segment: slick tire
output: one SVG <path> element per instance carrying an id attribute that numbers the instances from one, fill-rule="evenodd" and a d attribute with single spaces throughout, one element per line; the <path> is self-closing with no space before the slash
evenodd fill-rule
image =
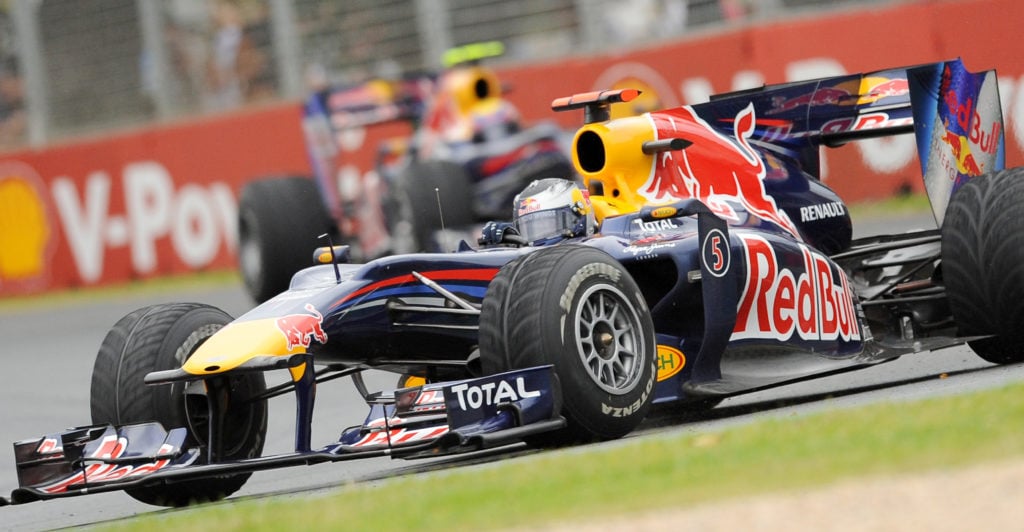
<path id="1" fill-rule="evenodd" d="M 144 383 L 144 376 L 149 372 L 179 368 L 200 344 L 231 320 L 230 316 L 215 307 L 192 303 L 152 305 L 130 313 L 117 322 L 103 340 L 94 365 L 91 386 L 91 414 L 93 423 L 118 425 L 154 421 L 161 423 L 167 429 L 187 427 L 186 447 L 203 446 L 205 456 L 208 431 L 208 415 L 206 398 L 202 385 L 189 387 L 185 382 L 151 386 Z M 229 379 L 224 429 L 223 454 L 216 459 L 227 460 L 259 457 L 262 451 L 267 427 L 267 400 L 248 400 L 265 391 L 266 387 L 262 373 L 248 373 L 224 378 Z M 139 501 L 153 505 L 178 507 L 201 502 L 220 500 L 241 488 L 251 474 L 245 473 L 157 486 L 126 489 L 127 493 Z"/>
<path id="2" fill-rule="evenodd" d="M 999 364 L 1024 362 L 1024 271 L 1024 167 L 1008 169 L 973 178 L 954 193 L 947 208 L 941 232 L 942 254 L 942 273 L 950 306 L 960 334 L 964 336 L 996 335 L 989 338 L 969 342 L 970 347 L 984 360 Z"/>
<path id="3" fill-rule="evenodd" d="M 257 303 L 261 303 L 287 289 L 293 275 L 299 270 L 311 265 L 313 252 L 316 247 L 327 244 L 317 238 L 321 235 L 333 231 L 331 219 L 325 208 L 314 180 L 302 177 L 283 177 L 252 182 L 246 185 L 240 196 L 238 220 L 239 242 L 238 257 L 241 274 L 247 291 Z"/>
<path id="4" fill-rule="evenodd" d="M 605 252 L 585 246 L 561 245 L 536 251 L 505 265 L 490 285 L 484 299 L 480 321 L 480 346 L 482 370 L 487 374 L 547 364 L 553 364 L 561 394 L 561 413 L 569 421 L 566 430 L 530 441 L 536 445 L 547 446 L 618 438 L 632 431 L 645 417 L 651 405 L 656 375 L 656 346 L 650 313 L 638 287 L 626 270 Z"/>
<path id="5" fill-rule="evenodd" d="M 389 232 L 393 241 L 393 251 L 397 253 L 447 251 L 451 250 L 439 249 L 433 234 L 443 227 L 447 229 L 469 226 L 475 221 L 473 206 L 474 199 L 473 184 L 465 169 L 454 163 L 443 161 L 426 161 L 409 164 L 398 177 L 390 198 L 392 206 L 389 210 L 388 217 Z"/>

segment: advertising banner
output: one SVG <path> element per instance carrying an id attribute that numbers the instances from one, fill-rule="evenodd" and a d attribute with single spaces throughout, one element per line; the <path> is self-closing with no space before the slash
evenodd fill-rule
<path id="1" fill-rule="evenodd" d="M 0 297 L 55 289 L 99 285 L 194 271 L 231 269 L 235 267 L 237 196 L 244 183 L 261 177 L 311 174 L 302 132 L 300 103 L 292 103 L 46 147 L 0 154 Z M 552 113 L 550 105 L 555 98 L 597 89 L 638 88 L 645 93 L 629 104 L 613 105 L 612 116 L 705 101 L 712 94 L 785 82 L 961 58 L 971 71 L 997 69 L 1005 129 L 1006 166 L 1024 165 L 1024 67 L 1012 38 L 1024 16 L 1024 4 L 1013 0 L 966 0 L 917 2 L 702 32 L 654 47 L 589 55 L 550 63 L 517 65 L 500 69 L 498 74 L 511 88 L 508 95 L 527 121 L 554 120 L 568 130 L 582 123 L 582 113 Z M 883 198 L 905 191 L 924 191 L 913 134 L 861 141 L 823 152 L 823 180 L 848 202 Z M 353 130 L 341 140 L 343 163 L 338 174 L 372 172 L 380 143 L 406 130 L 392 125 Z M 339 174 L 337 183 L 352 183 Z"/>

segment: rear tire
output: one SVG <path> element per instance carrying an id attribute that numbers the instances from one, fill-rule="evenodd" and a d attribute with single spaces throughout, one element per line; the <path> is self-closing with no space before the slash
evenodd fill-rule
<path id="1" fill-rule="evenodd" d="M 996 335 L 990 338 L 969 342 L 970 347 L 984 360 L 1000 364 L 1014 363 L 1024 361 L 1024 269 L 1024 168 L 1013 168 L 973 178 L 954 193 L 948 206 L 942 228 L 942 272 L 951 309 L 962 336 Z"/>
<path id="2" fill-rule="evenodd" d="M 473 184 L 465 169 L 454 163 L 443 161 L 414 162 L 402 171 L 392 192 L 392 207 L 388 215 L 388 224 L 394 253 L 404 253 L 428 251 L 446 251 L 437 248 L 437 244 L 434 240 L 434 232 L 444 227 L 449 229 L 471 225 L 475 220 L 473 208 L 474 195 Z"/>
<path id="3" fill-rule="evenodd" d="M 239 205 L 239 242 L 238 257 L 240 270 L 247 292 L 259 304 L 287 289 L 293 274 L 312 264 L 312 254 L 316 247 L 325 244 L 317 238 L 326 232 L 332 232 L 331 219 L 324 206 L 315 182 L 304 177 L 287 177 L 257 181 L 247 184 L 241 194 Z"/>
<path id="4" fill-rule="evenodd" d="M 205 445 L 207 421 L 205 394 L 186 391 L 186 382 L 151 386 L 142 381 L 148 372 L 179 368 L 201 343 L 230 321 L 231 317 L 215 307 L 193 303 L 156 305 L 134 311 L 117 322 L 104 339 L 94 365 L 91 386 L 92 423 L 120 425 L 156 421 L 168 429 L 186 427 L 188 431 L 185 446 Z M 249 398 L 266 390 L 262 372 L 227 377 L 229 388 L 224 430 L 224 454 L 219 460 L 229 460 L 259 457 L 262 451 L 267 427 L 267 400 L 245 402 Z M 154 505 L 178 507 L 200 502 L 220 500 L 241 488 L 251 474 L 245 473 L 149 487 L 130 488 L 125 491 L 137 500 Z"/>
<path id="5" fill-rule="evenodd" d="M 506 265 L 490 284 L 484 299 L 480 321 L 481 362 L 485 374 L 548 364 L 553 364 L 562 396 L 562 412 L 568 422 L 567 430 L 530 441 L 535 444 L 552 445 L 619 438 L 630 432 L 643 420 L 651 405 L 656 375 L 656 346 L 650 314 L 637 286 L 625 269 L 607 254 L 594 248 L 575 245 L 562 245 L 538 250 Z"/>

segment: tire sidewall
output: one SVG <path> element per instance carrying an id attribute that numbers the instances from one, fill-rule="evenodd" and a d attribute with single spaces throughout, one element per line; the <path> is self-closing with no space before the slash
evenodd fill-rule
<path id="1" fill-rule="evenodd" d="M 564 408 L 588 431 L 608 438 L 621 436 L 630 431 L 647 413 L 656 379 L 654 352 L 654 332 L 646 305 L 630 276 L 617 264 L 601 261 L 584 260 L 580 257 L 572 257 L 553 273 L 551 279 L 557 282 L 545 292 L 551 296 L 541 312 L 553 314 L 542 321 L 561 325 L 558 327 L 544 327 L 539 331 L 546 351 L 556 356 L 553 360 L 563 393 Z M 624 393 L 614 394 L 602 389 L 593 379 L 584 362 L 577 344 L 579 334 L 577 316 L 584 301 L 582 296 L 592 289 L 613 288 L 620 292 L 641 326 L 640 341 L 648 347 L 641 350 L 643 359 L 637 362 L 639 373 L 632 388 Z"/>
<path id="2" fill-rule="evenodd" d="M 618 438 L 632 431 L 643 419 L 650 408 L 656 379 L 656 346 L 650 313 L 638 287 L 624 267 L 608 254 L 595 248 L 574 244 L 563 244 L 536 250 L 506 265 L 492 283 L 486 294 L 481 315 L 480 337 L 482 366 L 486 374 L 551 364 L 554 368 L 555 382 L 562 403 L 558 411 L 568 420 L 567 430 L 540 436 L 532 443 L 542 446 Z M 577 346 L 576 316 L 587 290 L 597 287 L 614 288 L 623 301 L 619 303 L 635 313 L 639 325 L 635 337 L 641 358 L 635 386 L 623 394 L 611 393 L 602 388 L 591 376 Z"/>
<path id="3" fill-rule="evenodd" d="M 258 180 L 249 183 L 244 187 L 239 198 L 238 221 L 239 250 L 238 259 L 243 281 L 250 296 L 257 302 L 262 302 L 287 289 L 293 274 L 312 264 L 310 259 L 315 248 L 323 244 L 317 237 L 325 232 L 336 233 L 337 227 L 324 205 L 318 186 L 311 178 L 291 176 Z M 336 235 L 342 241 L 345 235 Z"/>
<path id="4" fill-rule="evenodd" d="M 1019 326 L 1024 316 L 1024 203 L 1024 168 L 1012 168 L 973 178 L 958 189 L 951 197 L 942 226 L 942 274 L 950 309 L 961 336 L 996 335 L 985 339 L 970 341 L 970 347 L 984 360 L 995 363 L 1010 363 L 1024 361 L 1024 334 Z"/>
<path id="5" fill-rule="evenodd" d="M 217 308 L 201 304 L 186 303 L 157 305 L 138 310 L 122 318 L 105 337 L 95 362 L 91 390 L 92 423 L 121 425 L 157 421 L 168 430 L 179 427 L 187 428 L 186 448 L 197 445 L 206 436 L 196 434 L 185 407 L 186 383 L 149 386 L 144 383 L 144 376 L 149 372 L 178 368 L 207 339 L 232 320 L 230 316 Z M 196 501 L 218 500 L 236 491 L 247 481 L 250 472 L 200 480 L 126 489 L 128 494 L 143 502 L 164 506 L 183 506 Z M 267 427 L 267 400 L 244 403 L 231 400 L 224 433 L 233 437 L 226 441 L 222 458 L 228 460 L 257 457 L 262 453 Z M 250 397 L 266 388 L 262 373 L 247 373 L 229 378 L 232 398 Z"/>

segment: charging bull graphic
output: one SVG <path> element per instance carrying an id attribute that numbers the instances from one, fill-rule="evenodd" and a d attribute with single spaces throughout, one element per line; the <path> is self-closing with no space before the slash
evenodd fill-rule
<path id="1" fill-rule="evenodd" d="M 666 151 L 656 156 L 649 178 L 640 189 L 640 194 L 650 201 L 656 203 L 695 198 L 700 200 L 719 216 L 738 222 L 739 217 L 729 202 L 738 203 L 751 214 L 776 224 L 800 239 L 797 229 L 786 213 L 778 208 L 773 198 L 766 193 L 763 181 L 766 174 L 765 163 L 749 144 L 748 139 L 754 133 L 756 119 L 753 105 L 750 104 L 736 115 L 734 122 L 734 138 L 727 137 L 698 117 L 691 107 L 687 106 L 664 112 L 649 114 L 657 139 L 677 137 L 696 127 L 711 131 L 715 136 L 700 136 L 700 140 L 683 150 Z M 711 138 L 716 142 L 703 142 Z"/>
<path id="2" fill-rule="evenodd" d="M 322 344 L 327 342 L 328 338 L 322 327 L 323 317 L 312 304 L 307 303 L 304 308 L 312 314 L 291 314 L 278 318 L 276 322 L 278 328 L 285 336 L 287 343 L 287 347 L 289 351 L 298 346 L 308 348 L 314 339 Z"/>
<path id="3" fill-rule="evenodd" d="M 766 113 L 770 115 L 782 113 L 810 106 L 833 105 L 838 105 L 846 103 L 850 103 L 851 92 L 841 87 L 822 87 L 813 91 L 793 98 L 777 97 L 773 98 L 773 108 Z"/>

